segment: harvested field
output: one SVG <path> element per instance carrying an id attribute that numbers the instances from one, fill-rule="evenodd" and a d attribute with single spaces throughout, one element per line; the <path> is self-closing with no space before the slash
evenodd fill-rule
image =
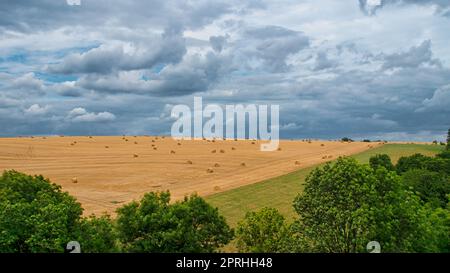
<path id="1" fill-rule="evenodd" d="M 202 140 L 190 140 L 176 141 L 170 138 L 139 136 L 133 138 L 139 145 L 125 141 L 123 137 L 112 137 L 88 136 L 67 137 L 25 138 L 0 138 L 0 171 L 12 169 L 30 174 L 41 174 L 60 185 L 82 203 L 86 214 L 114 213 L 115 209 L 132 200 L 140 198 L 145 192 L 154 191 L 170 190 L 174 201 L 195 192 L 203 196 L 225 191 L 278 176 L 334 159 L 339 156 L 355 154 L 369 149 L 367 143 L 357 142 L 350 143 L 317 141 L 308 142 L 300 141 L 281 141 L 279 151 L 271 152 L 260 152 L 260 141 L 251 140 L 218 140 L 214 141 Z M 212 172 L 206 171 L 215 165 Z M 373 146 L 382 145 L 373 142 Z M 302 162 L 294 165 L 293 162 Z"/>

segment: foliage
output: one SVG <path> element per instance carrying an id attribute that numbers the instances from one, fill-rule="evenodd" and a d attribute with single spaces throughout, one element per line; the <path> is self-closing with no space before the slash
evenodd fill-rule
<path id="1" fill-rule="evenodd" d="M 423 169 L 414 169 L 406 172 L 402 175 L 403 183 L 406 187 L 409 187 L 419 195 L 424 202 L 429 203 L 435 207 L 440 207 L 445 208 L 447 204 L 448 200 L 447 195 L 450 194 L 450 179 L 445 174 L 431 171 Z"/>
<path id="2" fill-rule="evenodd" d="M 109 216 L 107 215 L 99 217 L 92 216 L 81 219 L 81 220 L 76 233 L 77 235 L 77 240 L 81 246 L 81 251 L 84 253 L 109 253 L 118 252 L 119 250 L 116 240 L 116 236 L 114 228 L 113 223 Z"/>
<path id="3" fill-rule="evenodd" d="M 6 171 L 0 178 L 0 252 L 20 252 L 24 253 L 33 252 L 64 252 L 65 246 L 68 242 L 74 239 L 75 231 L 82 213 L 82 209 L 79 203 L 67 193 L 61 191 L 61 187 L 51 183 L 42 176 L 30 176 L 14 171 Z"/>
<path id="4" fill-rule="evenodd" d="M 161 193 L 146 193 L 140 202 L 133 202 L 118 209 L 117 226 L 120 240 L 125 250 L 132 252 L 212 252 L 227 243 L 232 239 L 233 233 L 226 223 L 225 219 L 219 215 L 218 210 L 212 207 L 201 198 L 195 195 L 189 197 L 170 205 L 170 196 L 169 192 L 163 192 Z"/>
<path id="5" fill-rule="evenodd" d="M 450 159 L 450 150 L 446 150 L 436 155 L 439 158 L 446 159 Z"/>
<path id="6" fill-rule="evenodd" d="M 273 253 L 282 251 L 282 246 L 281 242 L 283 242 L 287 239 L 288 233 L 288 226 L 286 225 L 284 217 L 275 209 L 271 208 L 264 208 L 256 212 L 248 212 L 243 220 L 239 222 L 236 231 L 237 246 L 240 252 Z"/>
<path id="7" fill-rule="evenodd" d="M 298 196 L 294 202 L 294 206 L 300 217 L 298 221 L 298 229 L 307 240 L 309 251 L 328 252 L 366 252 L 365 247 L 369 241 L 379 241 L 385 252 L 405 252 L 431 250 L 435 249 L 435 245 L 427 245 L 427 239 L 432 231 L 427 212 L 423 207 L 419 198 L 402 186 L 400 177 L 394 172 L 388 171 L 384 168 L 373 169 L 366 165 L 358 164 L 355 159 L 341 158 L 334 164 L 328 164 L 313 171 L 306 180 L 305 194 Z"/>
<path id="8" fill-rule="evenodd" d="M 443 157 L 431 157 L 425 156 L 421 154 L 415 154 L 411 156 L 407 157 L 401 157 L 398 161 L 396 167 L 397 173 L 401 174 L 409 170 L 420 169 L 425 169 L 431 171 L 437 172 L 441 172 L 446 174 L 450 174 L 450 160 L 446 158 L 445 159 L 446 153 L 442 153 Z"/>
<path id="9" fill-rule="evenodd" d="M 448 131 L 447 137 L 447 141 L 446 150 L 450 150 L 450 128 Z"/>
<path id="10" fill-rule="evenodd" d="M 394 166 L 391 161 L 391 158 L 386 154 L 377 154 L 369 159 L 369 165 L 374 169 L 376 169 L 380 167 L 383 167 L 390 171 L 392 171 L 394 170 Z"/>

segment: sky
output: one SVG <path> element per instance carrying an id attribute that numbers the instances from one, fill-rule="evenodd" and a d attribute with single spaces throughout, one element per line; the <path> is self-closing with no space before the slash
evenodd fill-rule
<path id="1" fill-rule="evenodd" d="M 193 96 L 202 96 L 204 104 L 264 104 L 280 106 L 280 137 L 285 138 L 311 138 L 334 139 L 343 137 L 415 141 L 443 140 L 450 124 L 450 0 L 337 0 L 217 1 L 81 0 L 79 5 L 68 5 L 67 0 L 0 0 L 0 136 L 51 135 L 150 135 L 169 134 L 174 121 L 170 114 L 173 106 L 179 104 L 193 105 Z"/>

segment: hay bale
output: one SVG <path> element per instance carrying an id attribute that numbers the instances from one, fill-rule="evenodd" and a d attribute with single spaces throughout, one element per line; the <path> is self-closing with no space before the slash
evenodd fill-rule
<path id="1" fill-rule="evenodd" d="M 212 150 L 211 153 L 216 153 L 217 151 L 216 150 Z"/>
<path id="2" fill-rule="evenodd" d="M 181 146 L 181 143 L 179 142 L 176 144 L 179 146 Z"/>
<path id="3" fill-rule="evenodd" d="M 280 147 L 276 150 L 281 151 L 283 149 Z"/>
<path id="4" fill-rule="evenodd" d="M 133 154 L 134 159 L 135 158 L 138 158 L 138 154 Z"/>
<path id="5" fill-rule="evenodd" d="M 215 186 L 214 189 L 214 191 L 220 191 L 221 189 L 219 186 Z"/>
<path id="6" fill-rule="evenodd" d="M 211 168 L 209 168 L 205 171 L 208 173 L 212 173 L 215 171 Z"/>
<path id="7" fill-rule="evenodd" d="M 157 149 L 156 145 L 154 148 L 153 146 L 153 150 L 157 150 Z"/>
<path id="8" fill-rule="evenodd" d="M 329 160 L 330 159 L 334 157 L 331 155 L 328 156 Z"/>
<path id="9" fill-rule="evenodd" d="M 138 144 L 137 140 L 136 142 L 135 140 L 134 144 Z"/>
<path id="10" fill-rule="evenodd" d="M 231 150 L 236 150 L 236 148 L 235 147 L 231 147 Z"/>
<path id="11" fill-rule="evenodd" d="M 171 149 L 170 154 L 175 154 L 176 153 L 173 149 L 172 151 Z"/>
<path id="12" fill-rule="evenodd" d="M 192 165 L 194 163 L 190 160 L 187 160 L 186 163 Z"/>
<path id="13" fill-rule="evenodd" d="M 155 142 L 154 138 L 151 142 L 155 143 L 153 142 Z"/>
<path id="14" fill-rule="evenodd" d="M 244 162 L 243 161 L 240 165 L 244 167 L 246 166 L 246 163 Z"/>
<path id="15" fill-rule="evenodd" d="M 295 161 L 295 165 L 301 165 L 300 161 Z"/>
<path id="16" fill-rule="evenodd" d="M 214 166 L 215 167 L 220 167 L 220 164 L 219 163 L 215 163 Z"/>
<path id="17" fill-rule="evenodd" d="M 322 156 L 322 159 L 327 159 L 327 156 Z"/>
<path id="18" fill-rule="evenodd" d="M 256 144 L 253 140 L 251 143 L 252 144 Z"/>
<path id="19" fill-rule="evenodd" d="M 110 147 L 106 145 L 105 148 L 108 149 Z"/>
<path id="20" fill-rule="evenodd" d="M 77 177 L 74 177 L 71 179 L 72 183 L 76 183 L 74 184 L 78 183 L 78 181 Z"/>
<path id="21" fill-rule="evenodd" d="M 321 144 L 321 147 L 324 147 L 325 145 L 326 144 Z"/>
<path id="22" fill-rule="evenodd" d="M 225 153 L 225 150 L 221 149 L 220 152 L 221 153 Z"/>

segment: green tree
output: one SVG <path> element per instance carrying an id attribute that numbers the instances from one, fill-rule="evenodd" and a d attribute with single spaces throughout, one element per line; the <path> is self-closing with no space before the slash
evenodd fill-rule
<path id="1" fill-rule="evenodd" d="M 409 187 L 419 195 L 423 201 L 429 203 L 434 207 L 439 207 L 446 208 L 448 200 L 447 195 L 450 194 L 450 179 L 445 174 L 431 171 L 423 169 L 414 169 L 406 172 L 402 175 L 403 182 L 405 186 Z"/>
<path id="2" fill-rule="evenodd" d="M 383 167 L 390 171 L 393 171 L 394 169 L 394 165 L 393 165 L 390 157 L 386 154 L 378 154 L 374 156 L 373 156 L 369 159 L 369 163 L 372 168 L 375 169 L 380 168 L 378 167 Z"/>
<path id="3" fill-rule="evenodd" d="M 424 169 L 426 165 L 426 163 L 432 158 L 423 155 L 421 154 L 413 154 L 415 155 L 405 157 L 401 157 L 398 161 L 396 165 L 396 169 L 398 174 L 400 174 L 412 169 Z"/>
<path id="4" fill-rule="evenodd" d="M 401 182 L 401 178 L 395 173 L 380 167 L 375 170 L 366 165 L 359 164 L 355 159 L 347 158 L 340 158 L 333 164 L 328 163 L 322 168 L 317 168 L 307 177 L 304 193 L 298 196 L 294 202 L 294 207 L 300 217 L 297 223 L 298 229 L 307 240 L 308 251 L 331 252 L 366 252 L 366 244 L 370 241 L 379 241 L 384 251 L 389 252 L 432 251 L 436 249 L 435 245 L 428 244 L 426 239 L 430 237 L 433 229 L 428 221 L 429 211 L 424 208 L 419 198 L 411 192 L 406 190 Z"/>
<path id="5" fill-rule="evenodd" d="M 446 159 L 449 160 L 450 158 L 450 150 L 446 150 L 444 151 L 443 151 L 435 156 L 439 157 L 438 158 Z"/>
<path id="6" fill-rule="evenodd" d="M 450 150 L 450 128 L 448 131 L 447 137 L 447 141 L 446 150 Z"/>
<path id="7" fill-rule="evenodd" d="M 67 243 L 75 238 L 75 233 L 82 211 L 80 204 L 72 197 L 67 193 L 61 191 L 61 187 L 51 183 L 42 176 L 30 176 L 13 171 L 6 171 L 0 178 L 0 252 L 20 252 L 24 253 L 33 252 L 63 252 Z"/>
<path id="8" fill-rule="evenodd" d="M 239 222 L 236 231 L 237 247 L 240 252 L 273 253 L 283 251 L 283 242 L 287 239 L 288 229 L 283 216 L 276 209 L 270 208 L 264 208 L 257 212 L 248 212 L 243 220 Z"/>
<path id="9" fill-rule="evenodd" d="M 76 231 L 76 241 L 80 242 L 81 248 L 82 253 L 111 253 L 118 252 L 119 250 L 113 223 L 108 215 L 97 217 L 92 215 L 91 217 L 81 219 Z"/>
<path id="10" fill-rule="evenodd" d="M 217 208 L 213 208 L 201 198 L 195 195 L 188 197 L 181 201 L 170 204 L 170 192 L 163 192 L 161 193 L 146 193 L 140 202 L 133 202 L 122 207 L 117 210 L 117 225 L 119 238 L 125 250 L 132 252 L 183 252 L 187 253 L 200 252 L 214 252 L 220 247 L 228 243 L 233 238 L 233 232 L 226 223 L 225 219 L 219 215 Z"/>
<path id="11" fill-rule="evenodd" d="M 450 159 L 444 158 L 445 154 L 444 152 L 436 157 L 431 157 L 425 156 L 421 154 L 415 154 L 411 156 L 405 157 L 401 157 L 397 163 L 395 168 L 398 174 L 401 174 L 410 170 L 419 169 L 425 169 L 431 171 L 443 173 L 450 175 Z"/>

